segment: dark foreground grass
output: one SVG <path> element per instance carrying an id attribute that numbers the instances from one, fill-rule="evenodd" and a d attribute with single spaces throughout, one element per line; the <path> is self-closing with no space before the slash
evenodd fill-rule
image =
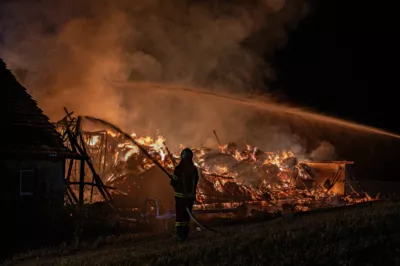
<path id="1" fill-rule="evenodd" d="M 376 202 L 367 205 L 292 217 L 282 218 L 268 222 L 247 225 L 226 227 L 222 229 L 226 234 L 220 235 L 204 232 L 192 234 L 192 239 L 185 244 L 174 244 L 168 235 L 162 234 L 156 236 L 132 239 L 111 245 L 84 250 L 70 251 L 61 256 L 54 251 L 25 254 L 9 262 L 10 264 L 75 265 L 225 265 L 400 265 L 400 202 Z"/>

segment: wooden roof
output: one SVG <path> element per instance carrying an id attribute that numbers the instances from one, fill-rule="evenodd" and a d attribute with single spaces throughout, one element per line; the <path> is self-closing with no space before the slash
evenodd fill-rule
<path id="1" fill-rule="evenodd" d="M 27 91 L 17 80 L 11 71 L 7 67 L 3 60 L 0 57 L 0 103 L 2 107 L 0 112 L 1 124 L 0 152 L 4 155 L 13 156 L 26 156 L 63 157 L 75 157 L 76 154 L 66 148 L 62 142 L 60 134 L 56 130 L 54 126 L 49 119 L 38 106 L 36 101 L 32 99 L 31 95 Z"/>

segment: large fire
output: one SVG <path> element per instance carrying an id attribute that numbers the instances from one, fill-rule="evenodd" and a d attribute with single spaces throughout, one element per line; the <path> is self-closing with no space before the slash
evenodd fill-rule
<path id="1" fill-rule="evenodd" d="M 298 161 L 292 151 L 266 152 L 247 144 L 242 150 L 233 142 L 214 149 L 206 148 L 194 148 L 194 161 L 201 174 L 197 194 L 197 208 L 205 208 L 214 207 L 227 208 L 244 204 L 256 204 L 261 208 L 276 210 L 289 206 L 295 211 L 302 211 L 341 204 L 351 204 L 359 202 L 375 200 L 367 194 L 355 192 L 350 194 L 336 193 L 334 187 L 341 182 L 346 182 L 340 176 L 340 166 L 336 175 L 323 177 L 331 179 L 329 184 L 322 184 L 316 180 L 315 174 L 306 162 Z M 123 195 L 131 199 L 132 205 L 140 204 L 135 196 L 143 193 L 150 177 L 146 177 L 146 172 L 161 178 L 168 179 L 160 173 L 151 172 L 156 166 L 150 159 L 140 152 L 139 148 L 119 134 L 108 130 L 102 133 L 90 133 L 84 134 L 85 144 L 94 164 L 98 170 L 103 181 L 107 186 L 116 188 L 113 192 L 115 196 Z M 179 152 L 171 153 L 166 144 L 166 138 L 160 135 L 155 138 L 147 137 L 139 137 L 132 133 L 133 138 L 156 160 L 168 171 L 172 173 L 173 169 L 179 162 Z M 173 190 L 167 186 L 164 190 Z M 159 195 L 150 195 L 157 198 Z"/>

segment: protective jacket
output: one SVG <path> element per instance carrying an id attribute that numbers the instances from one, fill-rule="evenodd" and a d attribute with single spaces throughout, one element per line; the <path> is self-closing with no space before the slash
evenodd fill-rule
<path id="1" fill-rule="evenodd" d="M 176 197 L 181 198 L 196 199 L 196 191 L 197 185 L 199 178 L 198 170 L 197 169 L 191 160 L 184 160 L 175 168 L 174 173 L 171 178 L 171 184 L 174 189 L 175 193 L 174 193 Z"/>

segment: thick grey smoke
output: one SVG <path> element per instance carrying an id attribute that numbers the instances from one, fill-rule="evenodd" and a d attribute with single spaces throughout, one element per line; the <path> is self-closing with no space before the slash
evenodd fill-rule
<path id="1" fill-rule="evenodd" d="M 263 89 L 266 81 L 273 79 L 273 72 L 268 63 L 268 56 L 285 43 L 288 29 L 295 27 L 306 14 L 308 5 L 306 0 L 190 0 L 58 0 L 38 0 L 34 1 L 13 0 L 0 3 L 0 54 L 28 88 L 48 115 L 54 120 L 63 116 L 63 105 L 79 114 L 95 116 L 109 120 L 128 130 L 133 129 L 150 133 L 158 129 L 174 144 L 216 143 L 211 130 L 216 129 L 225 141 L 245 139 L 266 149 L 285 148 L 303 149 L 298 137 L 285 127 L 270 125 L 248 131 L 252 113 L 233 106 L 223 106 L 216 100 L 191 99 L 134 91 L 128 86 L 115 86 L 114 81 L 131 82 L 145 81 L 186 85 L 214 90 L 232 91 L 246 93 L 255 89 Z"/>
<path id="2" fill-rule="evenodd" d="M 332 160 L 336 159 L 336 153 L 335 148 L 332 144 L 328 143 L 330 142 L 322 141 L 318 147 L 313 151 L 311 152 L 310 157 L 313 160 L 317 160 L 315 161 L 322 160 Z"/>

